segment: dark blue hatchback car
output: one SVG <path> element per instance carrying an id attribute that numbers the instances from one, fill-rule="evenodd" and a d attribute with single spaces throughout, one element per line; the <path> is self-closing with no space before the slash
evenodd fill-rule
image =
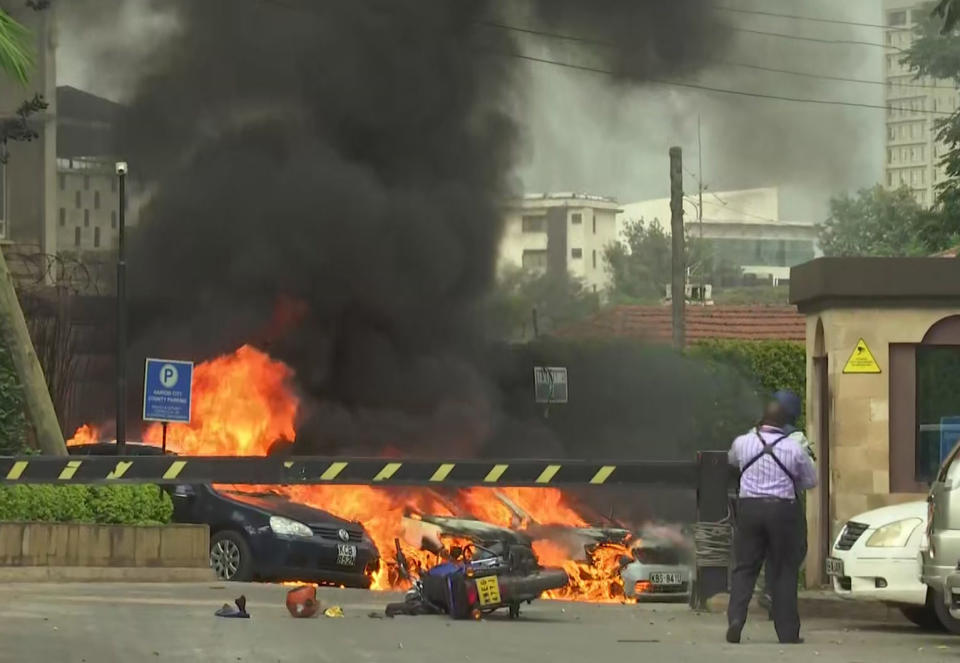
<path id="1" fill-rule="evenodd" d="M 325 511 L 292 501 L 282 495 L 268 492 L 256 493 L 230 486 L 183 484 L 163 487 L 171 494 L 174 507 L 174 522 L 205 524 L 210 527 L 210 563 L 220 579 L 232 581 L 267 580 L 299 580 L 368 588 L 372 573 L 380 567 L 380 555 L 374 543 L 360 523 L 347 521 Z M 114 455 L 117 448 L 111 443 L 70 446 L 70 455 Z M 152 445 L 127 443 L 128 455 L 159 455 L 163 451 Z"/>

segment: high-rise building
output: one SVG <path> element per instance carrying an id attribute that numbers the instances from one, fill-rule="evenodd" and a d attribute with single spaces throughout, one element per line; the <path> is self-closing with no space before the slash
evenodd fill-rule
<path id="1" fill-rule="evenodd" d="M 944 170 L 939 164 L 945 153 L 945 146 L 937 140 L 936 120 L 955 110 L 958 105 L 958 87 L 953 81 L 926 78 L 916 79 L 910 68 L 902 64 L 903 52 L 914 42 L 916 25 L 930 14 L 930 2 L 914 0 L 884 0 L 885 44 L 889 47 L 885 53 L 884 72 L 887 112 L 884 171 L 884 185 L 889 189 L 897 189 L 903 186 L 909 187 L 920 204 L 927 206 L 934 204 L 936 193 L 936 185 L 945 179 Z"/>

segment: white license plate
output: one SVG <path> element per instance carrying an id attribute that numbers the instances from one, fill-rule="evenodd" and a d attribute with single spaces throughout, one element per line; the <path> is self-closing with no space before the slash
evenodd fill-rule
<path id="1" fill-rule="evenodd" d="M 678 585 L 682 584 L 682 576 L 678 573 L 650 573 L 650 582 L 654 585 Z"/>
<path id="2" fill-rule="evenodd" d="M 827 558 L 825 562 L 826 568 L 826 573 L 831 576 L 844 576 L 844 567 L 843 560 L 836 558 Z"/>
<path id="3" fill-rule="evenodd" d="M 338 544 L 337 564 L 343 566 L 354 566 L 356 562 L 357 550 L 357 546 L 350 544 Z"/>

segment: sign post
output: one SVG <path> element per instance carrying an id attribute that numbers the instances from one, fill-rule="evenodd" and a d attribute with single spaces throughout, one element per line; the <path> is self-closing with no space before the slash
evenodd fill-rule
<path id="1" fill-rule="evenodd" d="M 159 421 L 162 425 L 162 451 L 166 451 L 167 426 L 170 422 L 181 423 L 189 423 L 191 418 L 193 362 L 147 358 L 145 369 L 143 411 L 143 421 Z"/>

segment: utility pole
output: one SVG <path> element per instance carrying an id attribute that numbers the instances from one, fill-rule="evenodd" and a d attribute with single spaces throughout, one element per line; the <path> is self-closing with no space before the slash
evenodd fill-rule
<path id="1" fill-rule="evenodd" d="M 63 436 L 42 368 L 35 351 L 22 310 L 19 304 L 12 277 L 1 251 L 0 253 L 0 329 L 5 345 L 9 349 L 18 378 L 23 390 L 28 417 L 34 429 L 38 445 L 43 454 L 54 456 L 66 456 L 67 452 Z"/>
<path id="2" fill-rule="evenodd" d="M 673 340 L 675 347 L 682 350 L 685 345 L 685 293 L 686 269 L 684 251 L 683 194 L 682 167 L 682 152 L 680 147 L 673 147 L 669 149 L 670 161 L 672 255 L 672 276 L 671 283 Z"/>
<path id="3" fill-rule="evenodd" d="M 122 456 L 125 452 L 126 436 L 126 271 L 125 248 L 125 181 L 128 170 L 127 162 L 117 162 L 116 171 L 119 182 L 118 191 L 119 205 L 117 277 L 116 312 L 116 419 L 115 423 L 117 454 Z"/>
<path id="4" fill-rule="evenodd" d="M 704 275 L 705 267 L 705 258 L 703 240 L 703 194 L 704 188 L 702 162 L 701 116 L 698 113 L 698 190 L 699 194 L 698 215 L 699 239 L 698 248 L 700 252 L 698 269 L 699 273 L 699 297 L 701 305 L 705 305 L 705 279 Z"/>

